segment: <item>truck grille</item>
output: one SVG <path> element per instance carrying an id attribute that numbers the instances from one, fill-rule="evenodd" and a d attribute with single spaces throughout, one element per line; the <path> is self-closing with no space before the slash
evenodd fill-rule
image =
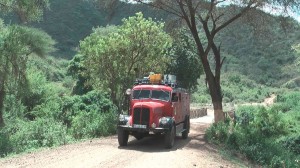
<path id="1" fill-rule="evenodd" d="M 134 112 L 133 115 L 133 124 L 146 125 L 147 125 L 147 127 L 149 126 L 150 110 L 149 108 L 135 108 L 133 112 Z"/>

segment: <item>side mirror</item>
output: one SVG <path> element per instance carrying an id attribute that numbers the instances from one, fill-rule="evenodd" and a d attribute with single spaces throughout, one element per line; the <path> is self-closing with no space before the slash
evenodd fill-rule
<path id="1" fill-rule="evenodd" d="M 127 96 L 131 95 L 132 91 L 131 89 L 127 89 L 125 93 L 127 94 L 125 95 L 129 95 Z"/>

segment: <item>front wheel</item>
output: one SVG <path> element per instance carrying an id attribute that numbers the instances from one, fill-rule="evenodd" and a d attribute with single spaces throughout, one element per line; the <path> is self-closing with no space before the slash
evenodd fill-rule
<path id="1" fill-rule="evenodd" d="M 128 131 L 126 131 L 120 128 L 117 129 L 118 137 L 118 141 L 120 146 L 127 146 L 128 139 L 129 135 Z"/>
<path id="2" fill-rule="evenodd" d="M 171 129 L 166 133 L 164 138 L 165 142 L 165 148 L 170 149 L 174 146 L 174 143 L 176 134 L 175 125 L 173 125 Z"/>

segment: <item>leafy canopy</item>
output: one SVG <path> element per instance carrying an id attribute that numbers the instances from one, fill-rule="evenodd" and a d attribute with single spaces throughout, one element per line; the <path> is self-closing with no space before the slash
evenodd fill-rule
<path id="1" fill-rule="evenodd" d="M 34 53 L 39 56 L 44 56 L 48 53 L 54 50 L 54 42 L 51 37 L 44 32 L 40 30 L 34 28 L 30 28 L 23 26 L 19 26 L 15 25 L 6 27 L 2 24 L 0 31 L 0 94 L 0 126 L 5 124 L 2 118 L 3 114 L 3 103 L 7 87 L 12 82 L 17 84 L 18 88 L 14 88 L 15 94 L 19 91 L 26 89 L 27 85 L 26 73 L 27 61 L 29 56 Z"/>
<path id="2" fill-rule="evenodd" d="M 117 31 L 103 36 L 101 32 L 100 28 L 94 29 L 93 33 L 82 41 L 80 43 L 80 52 L 85 58 L 84 64 L 87 70 L 87 73 L 91 75 L 91 81 L 96 89 L 106 88 L 110 91 L 112 100 L 117 104 L 119 103 L 124 92 L 133 82 L 136 75 L 142 75 L 147 74 L 152 71 L 161 73 L 165 71 L 167 62 L 170 60 L 166 55 L 167 51 L 171 44 L 171 37 L 164 32 L 164 24 L 159 22 L 154 22 L 151 18 L 145 19 L 142 13 L 137 13 L 136 15 L 127 19 L 123 19 L 123 24 L 117 28 Z"/>
<path id="3" fill-rule="evenodd" d="M 200 77 L 201 74 L 203 74 L 203 69 L 199 59 L 197 55 L 197 50 L 195 45 L 190 36 L 185 29 L 178 29 L 174 36 L 174 42 L 170 51 L 171 61 L 169 66 L 168 67 L 167 73 L 173 74 L 177 76 L 178 84 L 182 87 L 187 89 L 191 91 L 195 91 L 198 83 L 197 81 Z"/>
<path id="4" fill-rule="evenodd" d="M 19 18 L 22 24 L 23 23 L 34 21 L 39 21 L 42 19 L 43 13 L 45 9 L 49 9 L 50 5 L 49 0 L 0 0 L 0 11 L 4 13 L 7 13 L 12 12 L 18 15 Z"/>

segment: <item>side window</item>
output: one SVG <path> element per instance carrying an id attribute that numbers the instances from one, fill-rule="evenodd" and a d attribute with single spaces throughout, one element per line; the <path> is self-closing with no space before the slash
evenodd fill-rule
<path id="1" fill-rule="evenodd" d="M 178 97 L 176 93 L 172 93 L 172 102 L 178 102 Z"/>

